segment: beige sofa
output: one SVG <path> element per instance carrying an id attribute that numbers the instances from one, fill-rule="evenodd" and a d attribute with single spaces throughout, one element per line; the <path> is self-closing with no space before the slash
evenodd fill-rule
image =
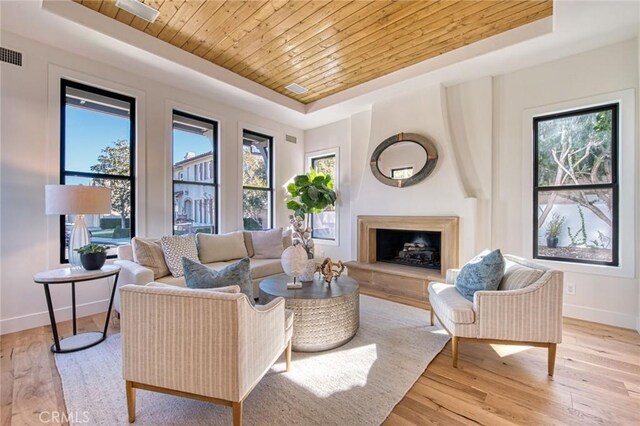
<path id="1" fill-rule="evenodd" d="M 183 276 L 179 277 L 175 277 L 170 274 L 162 277 L 154 277 L 154 272 L 150 269 L 138 264 L 134 259 L 133 249 L 131 245 L 123 245 L 118 247 L 117 254 L 118 258 L 114 263 L 122 267 L 118 281 L 119 286 L 130 284 L 145 285 L 151 282 L 158 282 L 181 287 L 187 287 Z M 251 277 L 252 277 L 254 298 L 259 294 L 258 284 L 266 277 L 283 273 L 283 271 L 280 258 L 254 258 L 255 255 L 252 242 L 251 233 L 244 231 L 244 242 L 247 254 L 250 259 Z M 240 258 L 210 263 L 202 263 L 208 267 L 219 270 L 239 260 Z M 283 246 L 285 249 L 293 243 L 289 231 L 283 232 Z M 114 300 L 114 308 L 117 312 L 121 312 L 120 295 L 117 291 Z M 229 234 L 224 234 L 219 236 L 222 237 Z M 224 250 L 223 246 L 220 250 Z"/>

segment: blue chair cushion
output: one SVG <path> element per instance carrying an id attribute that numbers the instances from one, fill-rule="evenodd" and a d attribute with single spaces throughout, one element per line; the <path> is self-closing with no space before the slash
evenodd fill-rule
<path id="1" fill-rule="evenodd" d="M 247 295 L 251 303 L 255 304 L 253 293 L 253 288 L 250 270 L 250 259 L 246 257 L 218 271 L 184 257 L 182 258 L 185 281 L 188 288 L 197 289 L 216 288 L 234 285 L 238 285 L 243 293 Z"/>
<path id="2" fill-rule="evenodd" d="M 493 291 L 497 290 L 504 274 L 505 264 L 505 260 L 499 249 L 491 251 L 486 250 L 475 257 L 462 267 L 455 281 L 455 288 L 467 299 L 473 302 L 473 296 L 476 291 Z"/>

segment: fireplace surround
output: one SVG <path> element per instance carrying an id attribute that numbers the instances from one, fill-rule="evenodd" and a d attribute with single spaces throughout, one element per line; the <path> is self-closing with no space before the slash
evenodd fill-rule
<path id="1" fill-rule="evenodd" d="M 347 263 L 349 275 L 356 279 L 363 287 L 425 301 L 428 297 L 428 282 L 433 281 L 443 281 L 447 269 L 458 267 L 459 257 L 458 231 L 460 218 L 452 216 L 358 216 L 358 257 L 357 261 Z"/>

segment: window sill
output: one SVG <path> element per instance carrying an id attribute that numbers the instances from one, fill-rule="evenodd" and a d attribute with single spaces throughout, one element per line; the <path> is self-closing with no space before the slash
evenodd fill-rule
<path id="1" fill-rule="evenodd" d="M 634 279 L 635 277 L 635 273 L 633 265 L 623 265 L 622 263 L 618 266 L 599 265 L 591 264 L 577 263 L 562 261 L 555 261 L 544 259 L 535 259 L 534 257 L 533 261 L 547 267 L 563 271 L 564 272 L 577 273 L 612 277 Z"/>

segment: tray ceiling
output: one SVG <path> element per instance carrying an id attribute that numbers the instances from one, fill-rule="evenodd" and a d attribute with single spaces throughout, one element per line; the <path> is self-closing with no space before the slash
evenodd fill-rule
<path id="1" fill-rule="evenodd" d="M 158 19 L 151 24 L 115 6 L 115 0 L 73 0 L 85 6 L 301 102 L 307 104 L 365 82 L 495 35 L 552 15 L 553 0 L 480 0 L 404 1 L 377 0 L 331 1 L 277 0 L 228 1 L 216 0 L 144 0 L 146 4 L 160 11 Z M 284 88 L 293 82 L 308 88 L 306 93 L 296 94 Z"/>

